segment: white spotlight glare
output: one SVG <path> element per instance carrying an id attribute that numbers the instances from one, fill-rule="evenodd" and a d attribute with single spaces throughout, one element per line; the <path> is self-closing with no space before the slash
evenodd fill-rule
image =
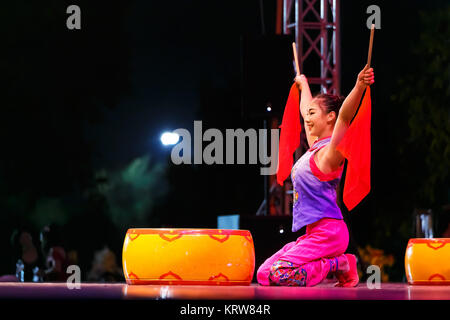
<path id="1" fill-rule="evenodd" d="M 175 145 L 179 140 L 179 136 L 177 133 L 171 132 L 164 132 L 161 136 L 161 138 L 160 139 L 163 145 Z"/>

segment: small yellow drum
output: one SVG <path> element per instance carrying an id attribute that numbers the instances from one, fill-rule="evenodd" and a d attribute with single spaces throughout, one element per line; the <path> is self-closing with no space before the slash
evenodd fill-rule
<path id="1" fill-rule="evenodd" d="M 251 234 L 248 230 L 204 229 L 129 229 L 125 237 L 122 255 L 123 269 L 127 284 L 177 284 L 226 285 L 249 285 L 252 281 L 255 265 L 254 243 Z"/>
<path id="2" fill-rule="evenodd" d="M 409 284 L 445 284 L 450 285 L 450 238 L 415 238 L 409 240 L 406 251 L 405 258 L 405 270 L 407 279 Z"/>

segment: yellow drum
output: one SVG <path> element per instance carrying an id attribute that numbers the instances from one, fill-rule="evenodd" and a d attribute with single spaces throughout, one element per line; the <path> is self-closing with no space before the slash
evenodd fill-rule
<path id="1" fill-rule="evenodd" d="M 405 268 L 407 280 L 411 284 L 445 284 L 450 285 L 450 238 L 437 238 L 433 239 L 419 238 L 409 240 L 405 256 Z"/>
<path id="2" fill-rule="evenodd" d="M 255 267 L 255 258 L 253 240 L 250 231 L 244 230 L 205 229 L 129 229 L 125 237 L 122 255 L 123 269 L 127 284 L 177 284 L 226 285 L 250 285 Z"/>

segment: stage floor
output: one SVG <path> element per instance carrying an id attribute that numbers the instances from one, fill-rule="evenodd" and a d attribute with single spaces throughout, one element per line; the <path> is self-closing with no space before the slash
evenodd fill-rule
<path id="1" fill-rule="evenodd" d="M 129 286 L 125 284 L 105 284 L 81 283 L 81 288 L 69 290 L 65 283 L 0 283 L 0 299 L 116 299 L 123 300 L 134 299 L 167 300 L 450 300 L 450 286 L 432 286 L 418 285 L 414 286 L 403 283 L 382 283 L 380 289 L 369 289 L 364 282 L 353 288 L 335 288 L 332 283 L 321 284 L 313 288 L 295 287 L 265 287 L 254 284 L 247 286 L 193 286 L 181 285 L 177 286 L 155 285 L 139 285 Z"/>

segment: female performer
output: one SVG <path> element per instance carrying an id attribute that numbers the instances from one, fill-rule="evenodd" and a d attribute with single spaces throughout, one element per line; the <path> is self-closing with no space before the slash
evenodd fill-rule
<path id="1" fill-rule="evenodd" d="M 306 234 L 287 244 L 262 264 L 257 273 L 257 280 L 262 285 L 301 286 L 314 286 L 324 280 L 330 272 L 334 273 L 339 282 L 335 286 L 348 287 L 355 287 L 359 281 L 355 256 L 350 254 L 344 254 L 348 246 L 349 236 L 348 230 L 336 201 L 336 189 L 339 183 L 343 169 L 344 157 L 336 148 L 344 136 L 357 109 L 365 88 L 375 82 L 373 69 L 366 65 L 362 71 L 358 74 L 356 83 L 353 89 L 345 99 L 335 95 L 327 94 L 319 94 L 313 98 L 305 75 L 296 76 L 295 81 L 301 91 L 300 111 L 304 120 L 304 127 L 310 149 L 295 163 L 291 172 L 291 178 L 294 186 L 293 233 L 306 226 Z"/>

